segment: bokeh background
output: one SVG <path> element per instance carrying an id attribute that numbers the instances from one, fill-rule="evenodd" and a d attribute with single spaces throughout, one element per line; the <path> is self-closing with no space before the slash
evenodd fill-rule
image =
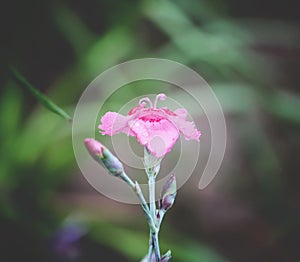
<path id="1" fill-rule="evenodd" d="M 300 192 L 299 188 L 300 122 L 299 74 L 300 54 L 299 10 L 295 1 L 181 0 L 126 1 L 74 0 L 48 1 L 20 0 L 1 3 L 1 36 L 0 159 L 0 261 L 138 261 L 147 253 L 148 231 L 144 217 L 138 206 L 119 203 L 102 196 L 89 185 L 79 171 L 72 149 L 71 124 L 42 107 L 34 97 L 14 81 L 7 66 L 12 64 L 36 87 L 72 115 L 81 93 L 92 79 L 104 70 L 121 62 L 136 58 L 152 57 L 167 58 L 186 64 L 201 74 L 209 83 L 220 100 L 226 117 L 228 132 L 228 143 L 225 159 L 217 178 L 203 191 L 197 189 L 199 169 L 178 193 L 176 204 L 166 217 L 161 234 L 162 251 L 173 250 L 174 261 L 216 262 L 231 261 L 300 261 Z M 133 88 L 119 98 L 125 100 L 140 92 Z M 120 107 L 117 94 L 109 103 L 112 108 Z"/>

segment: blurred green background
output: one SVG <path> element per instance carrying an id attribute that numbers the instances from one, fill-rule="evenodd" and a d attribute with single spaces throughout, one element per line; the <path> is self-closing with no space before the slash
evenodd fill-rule
<path id="1" fill-rule="evenodd" d="M 186 64 L 201 74 L 209 83 L 220 100 L 226 117 L 228 132 L 228 142 L 226 156 L 217 178 L 203 191 L 197 190 L 198 177 L 193 176 L 179 192 L 175 205 L 166 217 L 161 234 L 162 250 L 172 249 L 174 261 L 216 262 L 229 261 L 300 261 L 300 192 L 299 188 L 300 120 L 299 76 L 300 54 L 299 12 L 293 0 L 283 1 L 194 0 L 112 1 L 91 0 L 87 1 L 72 0 L 50 1 L 21 0 L 2 3 L 1 10 L 1 42 L 0 153 L 0 261 L 138 261 L 147 253 L 148 231 L 144 217 L 138 206 L 118 203 L 99 194 L 85 180 L 78 169 L 72 149 L 71 124 L 42 107 L 32 95 L 13 80 L 7 66 L 13 65 L 36 87 L 72 115 L 82 91 L 99 73 L 121 62 L 136 58 L 152 57 L 167 58 Z M 128 101 L 140 93 L 133 88 L 119 99 Z M 117 108 L 121 105 L 117 95 L 111 101 L 111 108 Z"/>

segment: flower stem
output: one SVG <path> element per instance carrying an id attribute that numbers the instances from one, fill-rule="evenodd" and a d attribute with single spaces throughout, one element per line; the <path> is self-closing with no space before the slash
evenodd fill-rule
<path id="1" fill-rule="evenodd" d="M 157 232 L 157 230 L 156 225 L 154 221 L 155 221 L 151 215 L 151 213 L 144 197 L 140 187 L 136 180 L 135 187 L 134 191 L 136 192 L 136 193 L 141 202 L 141 205 L 143 210 L 145 214 L 151 231 L 153 232 Z"/>
<path id="2" fill-rule="evenodd" d="M 149 248 L 147 258 L 147 262 L 152 262 L 153 248 L 152 238 L 152 234 L 150 231 L 149 244 Z"/>
<path id="3" fill-rule="evenodd" d="M 151 174 L 150 173 L 148 182 L 149 188 L 149 193 L 150 209 L 150 213 L 152 217 L 153 221 L 157 222 L 156 212 L 155 193 L 155 174 Z M 156 262 L 159 262 L 161 257 L 160 252 L 158 237 L 158 230 L 154 231 L 150 229 L 150 235 L 149 246 L 149 250 L 148 254 L 150 253 L 150 249 L 153 249 L 155 254 Z M 152 256 L 152 251 L 151 253 L 151 258 Z"/>
<path id="4" fill-rule="evenodd" d="M 158 231 L 159 231 L 162 221 L 166 212 L 165 210 L 159 210 L 158 213 L 157 227 Z"/>
<path id="5" fill-rule="evenodd" d="M 156 233 L 152 233 L 152 238 L 153 246 L 155 254 L 156 262 L 159 262 L 161 257 L 160 252 L 160 250 L 158 238 L 158 232 Z"/>
<path id="6" fill-rule="evenodd" d="M 152 216 L 146 201 L 140 187 L 137 181 L 134 183 L 128 176 L 124 171 L 120 176 L 121 179 L 127 183 L 130 187 L 136 194 L 140 201 L 141 206 L 145 214 L 151 231 L 155 232 L 157 231 L 155 223 L 155 221 Z"/>
<path id="7" fill-rule="evenodd" d="M 151 262 L 153 252 L 154 250 L 156 262 L 159 262 L 161 257 L 158 238 L 158 228 L 156 224 L 158 222 L 156 214 L 155 191 L 155 173 L 149 174 L 149 178 L 148 183 L 149 187 L 149 191 L 150 209 L 149 208 L 140 187 L 137 181 L 134 183 L 124 171 L 120 176 L 121 179 L 129 185 L 131 189 L 135 192 L 141 203 L 141 206 L 146 216 L 150 229 L 149 247 L 148 254 L 148 262 Z"/>
<path id="8" fill-rule="evenodd" d="M 149 184 L 149 190 L 150 212 L 153 219 L 156 219 L 156 212 L 155 195 L 155 179 L 154 175 L 151 174 L 149 177 L 148 186 Z"/>

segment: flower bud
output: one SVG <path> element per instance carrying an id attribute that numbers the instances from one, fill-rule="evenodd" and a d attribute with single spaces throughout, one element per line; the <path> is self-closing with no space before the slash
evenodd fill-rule
<path id="1" fill-rule="evenodd" d="M 106 168 L 110 173 L 111 174 L 115 176 L 120 176 L 123 172 L 123 166 L 122 164 L 106 147 L 96 140 L 91 138 L 88 138 L 84 140 L 85 145 L 90 154 L 95 160 Z"/>
<path id="2" fill-rule="evenodd" d="M 90 138 L 86 138 L 84 141 L 86 147 L 92 157 L 98 162 L 99 158 L 102 157 L 103 157 L 103 152 L 105 147 L 99 142 L 97 140 Z"/>
<path id="3" fill-rule="evenodd" d="M 171 259 L 171 252 L 170 249 L 167 253 L 162 256 L 160 262 L 169 262 Z"/>
<path id="4" fill-rule="evenodd" d="M 176 185 L 176 181 L 175 174 L 172 174 L 168 180 L 166 182 L 162 190 L 160 200 L 160 209 L 166 211 L 170 208 L 171 208 L 175 200 L 176 194 L 176 189 L 177 189 Z"/>

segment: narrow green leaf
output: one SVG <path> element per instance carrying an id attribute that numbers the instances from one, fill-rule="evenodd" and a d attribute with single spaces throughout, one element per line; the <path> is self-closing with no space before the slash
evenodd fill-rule
<path id="1" fill-rule="evenodd" d="M 51 111 L 55 113 L 65 119 L 71 122 L 73 120 L 72 119 L 63 109 L 58 106 L 48 98 L 30 84 L 21 73 L 16 70 L 13 66 L 10 66 L 10 70 L 14 78 L 18 83 L 26 88 L 30 93 L 36 97 L 41 104 Z"/>

